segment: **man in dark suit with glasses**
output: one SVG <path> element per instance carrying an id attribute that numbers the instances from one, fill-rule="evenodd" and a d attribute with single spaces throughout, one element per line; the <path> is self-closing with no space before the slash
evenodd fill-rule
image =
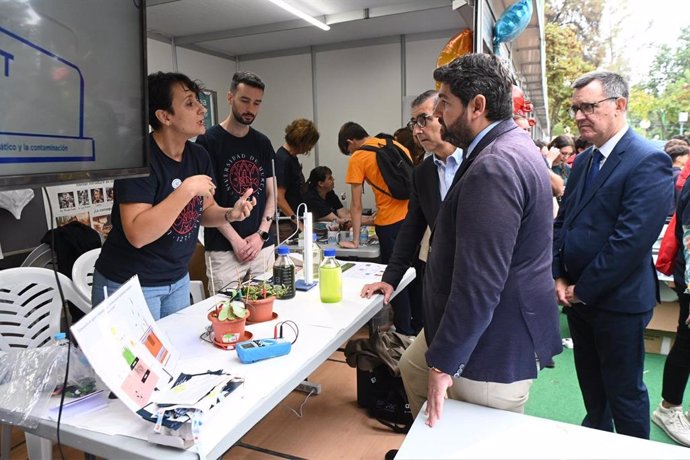
<path id="1" fill-rule="evenodd" d="M 419 332 L 423 326 L 423 319 L 421 289 L 428 246 L 427 228 L 433 227 L 439 207 L 450 187 L 456 172 L 462 161 L 462 150 L 446 140 L 439 119 L 432 115 L 438 99 L 438 91 L 428 90 L 416 97 L 411 104 L 411 118 L 407 126 L 428 154 L 425 160 L 414 169 L 412 190 L 410 196 L 407 215 L 397 236 L 393 252 L 380 282 L 365 285 L 362 289 L 361 295 L 367 298 L 380 291 L 384 296 L 384 302 L 387 303 L 409 267 L 414 263 L 417 277 L 409 288 L 412 314 L 411 326 L 415 333 Z M 413 261 L 419 253 L 419 262 Z"/>
<path id="2" fill-rule="evenodd" d="M 627 124 L 628 87 L 622 76 L 608 72 L 593 72 L 580 77 L 573 85 L 571 113 L 583 138 L 594 144 L 576 158 L 554 227 L 553 266 L 557 297 L 567 315 L 574 346 L 575 365 L 586 409 L 583 426 L 649 439 L 649 398 L 642 378 L 644 358 L 643 334 L 657 300 L 657 280 L 652 260 L 651 249 L 664 223 L 673 194 L 671 163 L 669 156 L 635 133 Z"/>

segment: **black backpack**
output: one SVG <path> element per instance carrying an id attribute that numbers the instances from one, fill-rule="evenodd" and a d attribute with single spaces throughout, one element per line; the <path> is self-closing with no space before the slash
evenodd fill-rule
<path id="1" fill-rule="evenodd" d="M 409 200 L 412 184 L 412 173 L 414 166 L 410 158 L 400 149 L 396 145 L 391 139 L 385 138 L 386 144 L 381 147 L 368 146 L 366 145 L 359 148 L 359 150 L 371 151 L 376 152 L 376 158 L 377 164 L 389 192 L 374 184 L 369 182 L 371 186 L 383 193 L 399 200 Z"/>
<path id="2" fill-rule="evenodd" d="M 353 339 L 348 342 L 345 349 L 346 362 L 352 367 L 356 367 L 357 391 L 357 404 L 361 407 L 366 408 L 370 416 L 394 431 L 400 433 L 407 433 L 412 425 L 413 418 L 398 367 L 399 360 L 405 350 L 412 342 L 410 338 L 393 331 L 382 332 L 375 328 L 370 338 Z"/>

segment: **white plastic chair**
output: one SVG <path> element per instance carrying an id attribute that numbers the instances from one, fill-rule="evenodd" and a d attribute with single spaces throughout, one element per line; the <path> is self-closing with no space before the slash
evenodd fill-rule
<path id="1" fill-rule="evenodd" d="M 192 304 L 196 304 L 196 303 L 200 302 L 206 298 L 204 289 L 203 282 L 198 280 L 191 280 L 189 285 L 190 293 L 190 299 Z"/>
<path id="2" fill-rule="evenodd" d="M 0 351 L 15 347 L 26 348 L 40 347 L 51 342 L 53 336 L 60 331 L 60 324 L 62 305 L 55 274 L 51 269 L 32 267 L 20 267 L 0 270 Z M 52 458 L 52 444 L 49 440 L 26 433 L 26 440 L 30 459 Z M 90 303 L 85 301 L 75 289 L 71 280 L 61 273 L 57 273 L 64 297 L 85 312 L 91 311 Z M 9 458 L 10 445 L 9 441 L 11 428 L 7 425 L 2 425 L 2 458 Z"/>
<path id="3" fill-rule="evenodd" d="M 72 280 L 78 293 L 90 304 L 91 300 L 91 289 L 93 281 L 93 276 L 95 263 L 99 256 L 102 248 L 96 248 L 81 255 L 75 262 L 72 269 Z"/>
<path id="4" fill-rule="evenodd" d="M 50 246 L 46 243 L 42 243 L 33 250 L 26 258 L 22 263 L 20 267 L 28 267 L 53 268 L 52 258 L 52 254 Z"/>

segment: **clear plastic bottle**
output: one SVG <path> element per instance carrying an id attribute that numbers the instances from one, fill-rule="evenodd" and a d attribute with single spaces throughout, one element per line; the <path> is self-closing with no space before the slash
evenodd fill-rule
<path id="1" fill-rule="evenodd" d="M 278 256 L 273 267 L 273 284 L 278 285 L 282 285 L 287 288 L 287 292 L 280 299 L 289 299 L 295 297 L 295 267 L 289 256 L 289 248 L 285 246 L 278 246 Z"/>
<path id="2" fill-rule="evenodd" d="M 56 344 L 61 345 L 67 345 L 68 340 L 67 340 L 65 332 L 58 332 L 54 334 L 53 339 Z"/>
<path id="3" fill-rule="evenodd" d="M 342 273 L 341 266 L 335 258 L 335 249 L 327 247 L 324 251 L 324 259 L 319 268 L 319 284 L 321 301 L 325 303 L 336 303 L 342 301 Z"/>
<path id="4" fill-rule="evenodd" d="M 321 250 L 317 243 L 317 236 L 314 232 L 313 237 L 312 249 L 313 271 L 313 280 L 316 281 L 319 279 L 319 272 L 321 260 Z"/>
<path id="5" fill-rule="evenodd" d="M 368 227 L 366 226 L 361 226 L 360 231 L 359 241 L 360 245 L 366 245 L 368 242 L 369 236 L 368 231 Z"/>

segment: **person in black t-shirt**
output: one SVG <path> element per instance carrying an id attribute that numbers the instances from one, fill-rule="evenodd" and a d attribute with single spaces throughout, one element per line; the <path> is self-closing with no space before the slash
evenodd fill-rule
<path id="1" fill-rule="evenodd" d="M 204 231 L 205 247 L 208 255 L 207 270 L 210 292 L 214 293 L 242 279 L 263 274 L 272 267 L 275 259 L 273 237 L 268 233 L 275 213 L 275 194 L 272 164 L 275 154 L 270 141 L 265 135 L 250 127 L 257 115 L 262 101 L 265 85 L 258 76 L 249 72 L 237 72 L 233 76 L 227 97 L 231 113 L 218 125 L 212 127 L 205 134 L 198 137 L 196 142 L 205 147 L 209 153 L 218 187 L 216 197 L 219 204 L 227 206 L 252 187 L 257 204 L 248 218 L 243 221 Z"/>
<path id="2" fill-rule="evenodd" d="M 302 154 L 306 155 L 314 147 L 320 136 L 316 127 L 312 121 L 301 118 L 293 121 L 285 129 L 285 143 L 276 151 L 277 204 L 282 216 L 288 216 L 293 222 L 297 221 L 296 216 L 297 208 L 303 201 L 302 196 L 305 191 L 305 183 L 302 167 L 296 156 Z M 279 226 L 281 241 L 291 235 L 296 229 L 294 224 L 287 222 L 281 222 Z"/>
<path id="3" fill-rule="evenodd" d="M 213 197 L 216 187 L 212 178 L 211 163 L 208 154 L 202 147 L 188 142 L 189 138 L 205 132 L 204 115 L 206 110 L 198 100 L 199 86 L 183 74 L 159 72 L 148 76 L 149 98 L 149 122 L 153 131 L 148 137 L 150 148 L 150 173 L 149 177 L 115 180 L 114 185 L 114 203 L 112 211 L 112 228 L 95 265 L 92 290 L 92 305 L 97 305 L 105 298 L 104 288 L 111 294 L 131 277 L 137 274 L 150 311 L 156 320 L 180 310 L 190 304 L 188 264 L 196 245 L 199 225 L 216 226 L 248 217 L 257 201 L 250 197 L 254 190 L 250 189 L 235 201 L 231 209 L 219 207 Z"/>
<path id="4" fill-rule="evenodd" d="M 311 171 L 307 183 L 308 189 L 303 198 L 313 216 L 314 221 L 325 221 L 329 222 L 336 220 L 341 226 L 346 223 L 350 222 L 350 213 L 349 209 L 345 208 L 340 200 L 334 191 L 334 181 L 331 169 L 325 166 L 320 166 L 315 168 Z"/>

